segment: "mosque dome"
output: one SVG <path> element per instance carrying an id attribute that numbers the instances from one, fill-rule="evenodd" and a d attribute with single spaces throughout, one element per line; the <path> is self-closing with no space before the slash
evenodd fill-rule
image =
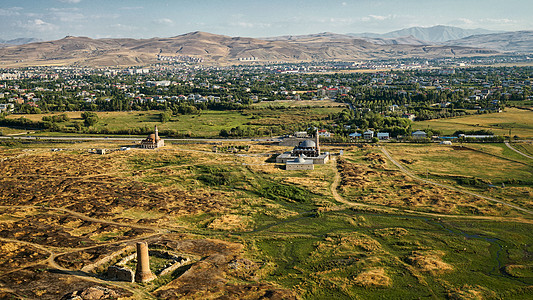
<path id="1" fill-rule="evenodd" d="M 304 141 L 299 144 L 299 148 L 316 148 L 316 143 L 314 141 L 310 140 L 306 140 Z"/>

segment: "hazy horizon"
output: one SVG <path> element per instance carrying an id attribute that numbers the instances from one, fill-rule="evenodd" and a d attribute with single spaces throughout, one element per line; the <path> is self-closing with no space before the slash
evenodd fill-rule
<path id="1" fill-rule="evenodd" d="M 399 4 L 395 1 L 387 0 L 378 1 L 360 0 L 329 1 L 325 4 L 319 0 L 299 1 L 223 1 L 201 0 L 192 2 L 186 1 L 144 1 L 134 0 L 128 1 L 80 0 L 32 0 L 24 1 L 4 0 L 0 11 L 1 39 L 34 38 L 45 40 L 59 39 L 68 36 L 85 36 L 93 38 L 136 38 L 171 37 L 197 31 L 201 31 L 231 36 L 253 37 L 257 38 L 287 35 L 300 35 L 324 32 L 344 33 L 384 33 L 411 27 L 429 27 L 441 25 L 472 29 L 480 28 L 497 31 L 533 30 L 533 22 L 529 17 L 529 12 L 533 10 L 533 3 L 529 1 L 510 0 L 505 2 L 493 0 L 483 1 L 437 1 L 433 0 L 421 1 L 407 0 Z"/>

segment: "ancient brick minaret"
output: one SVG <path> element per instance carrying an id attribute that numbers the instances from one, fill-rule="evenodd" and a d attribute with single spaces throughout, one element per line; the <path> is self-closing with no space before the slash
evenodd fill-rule
<path id="1" fill-rule="evenodd" d="M 148 246 L 146 242 L 137 242 L 136 247 L 137 245 L 137 265 L 135 275 L 135 281 L 141 283 L 150 281 L 156 278 L 156 277 L 150 270 Z"/>
<path id="2" fill-rule="evenodd" d="M 319 137 L 319 131 L 320 130 L 316 129 L 316 134 L 315 139 L 316 137 L 316 143 L 317 151 L 318 155 L 322 154 L 320 152 Z"/>

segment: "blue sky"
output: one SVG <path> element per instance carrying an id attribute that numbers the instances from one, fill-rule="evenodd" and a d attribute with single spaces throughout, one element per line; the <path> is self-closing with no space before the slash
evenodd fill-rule
<path id="1" fill-rule="evenodd" d="M 465 28 L 482 28 L 494 30 L 533 30 L 533 0 L 426 0 L 422 1 L 408 0 L 335 0 L 331 1 L 317 0 L 266 0 L 262 1 L 244 0 L 179 0 L 173 1 L 153 0 L 149 1 L 131 0 L 0 0 L 0 39 L 9 39 L 21 37 L 32 37 L 48 40 L 61 38 L 67 35 L 88 36 L 93 38 L 114 37 L 146 38 L 153 37 L 170 37 L 194 31 L 202 31 L 233 36 L 262 37 L 282 35 L 292 35 L 324 32 L 347 33 L 373 32 L 382 33 L 414 26 L 450 25 Z"/>

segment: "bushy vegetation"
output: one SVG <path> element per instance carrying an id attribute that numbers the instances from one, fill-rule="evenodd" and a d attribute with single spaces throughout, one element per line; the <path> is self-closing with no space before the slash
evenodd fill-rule
<path id="1" fill-rule="evenodd" d="M 274 182 L 268 182 L 263 185 L 260 189 L 256 192 L 263 197 L 278 201 L 294 201 L 302 203 L 309 201 L 312 195 L 309 191 L 296 186 L 290 185 Z"/>
<path id="2" fill-rule="evenodd" d="M 207 185 L 212 186 L 230 186 L 236 182 L 237 180 L 236 176 L 232 174 L 230 170 L 221 167 L 201 165 L 197 167 L 200 173 L 197 179 Z"/>

